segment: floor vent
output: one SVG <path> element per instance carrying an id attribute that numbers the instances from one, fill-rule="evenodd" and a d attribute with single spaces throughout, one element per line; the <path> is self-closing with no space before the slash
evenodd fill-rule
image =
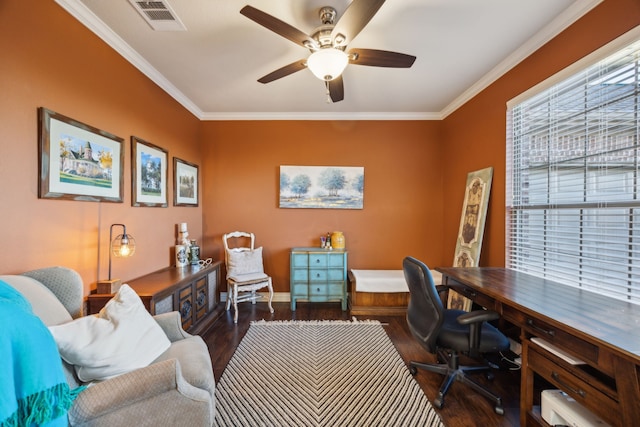
<path id="1" fill-rule="evenodd" d="M 166 0 L 160 1 L 151 1 L 129 0 L 131 4 L 136 10 L 150 26 L 154 31 L 186 31 L 186 28 L 167 2 Z"/>

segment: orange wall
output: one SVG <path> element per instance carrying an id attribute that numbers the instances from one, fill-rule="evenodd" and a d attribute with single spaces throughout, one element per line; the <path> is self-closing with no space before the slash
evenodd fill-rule
<path id="1" fill-rule="evenodd" d="M 222 257 L 221 234 L 239 229 L 255 232 L 258 245 L 264 246 L 265 267 L 273 277 L 275 291 L 289 292 L 289 248 L 296 246 L 319 246 L 319 236 L 338 229 L 345 233 L 349 268 L 399 269 L 404 256 L 414 255 L 435 266 L 443 262 L 441 249 L 443 213 L 441 186 L 442 169 L 441 152 L 442 142 L 438 136 L 439 121 L 260 121 L 252 122 L 203 122 L 204 204 L 203 223 L 206 247 L 204 251 L 217 257 Z M 278 209 L 279 165 L 326 166 L 363 166 L 365 175 L 364 210 L 315 209 Z"/>
<path id="2" fill-rule="evenodd" d="M 640 23 L 639 0 L 607 0 L 547 45 L 443 121 L 335 121 L 201 122 L 51 0 L 0 1 L 0 183 L 0 233 L 5 243 L 0 253 L 0 275 L 53 265 L 66 265 L 79 271 L 88 286 L 107 274 L 108 227 L 113 223 L 125 223 L 139 244 L 135 258 L 114 262 L 114 275 L 128 280 L 170 264 L 176 223 L 188 221 L 191 236 L 204 243 L 203 254 L 221 259 L 221 233 L 237 229 L 254 230 L 265 249 L 265 266 L 274 277 L 277 291 L 288 291 L 288 249 L 298 245 L 316 245 L 321 234 L 338 229 L 345 232 L 351 268 L 398 268 L 404 255 L 416 255 L 431 265 L 449 265 L 453 256 L 467 172 L 493 165 L 494 179 L 481 265 L 504 265 L 505 113 L 506 101 Z M 37 199 L 37 109 L 40 105 L 125 138 L 124 203 L 116 204 Z M 169 208 L 135 208 L 131 206 L 130 141 L 132 134 L 169 150 L 169 154 L 201 165 L 201 202 L 198 208 L 172 208 L 173 190 L 169 185 Z M 363 166 L 365 168 L 364 210 L 278 209 L 278 169 L 280 165 L 318 165 Z"/>
<path id="3" fill-rule="evenodd" d="M 458 110 L 443 121 L 442 138 L 444 142 L 443 154 L 447 167 L 444 180 L 443 203 L 448 213 L 460 212 L 463 200 L 457 192 L 465 184 L 467 172 L 490 166 L 494 166 L 494 176 L 480 264 L 487 266 L 503 266 L 505 261 L 505 214 L 506 104 L 509 100 L 640 24 L 640 0 L 606 0 L 601 4 Z M 452 254 L 455 249 L 455 238 L 459 225 L 459 218 L 454 215 L 445 214 L 443 224 L 444 254 Z"/>
<path id="4" fill-rule="evenodd" d="M 134 135 L 168 150 L 170 161 L 174 155 L 190 162 L 199 160 L 199 121 L 170 97 L 53 1 L 22 0 L 0 2 L 0 125 L 0 212 L 0 234 L 4 243 L 0 255 L 0 274 L 9 274 L 46 266 L 66 265 L 79 271 L 87 287 L 107 277 L 109 225 L 113 223 L 124 223 L 137 242 L 137 253 L 133 258 L 113 260 L 113 277 L 130 279 L 168 265 L 170 261 L 170 250 L 176 239 L 175 223 L 188 222 L 193 237 L 202 239 L 202 208 L 173 208 L 151 208 L 131 206 L 131 163 L 130 136 Z M 40 105 L 124 138 L 125 167 L 124 203 L 107 203 L 64 201 L 37 198 L 37 109 Z M 173 201 L 173 190 L 170 184 L 169 199 Z M 169 177 L 173 176 L 170 164 Z"/>

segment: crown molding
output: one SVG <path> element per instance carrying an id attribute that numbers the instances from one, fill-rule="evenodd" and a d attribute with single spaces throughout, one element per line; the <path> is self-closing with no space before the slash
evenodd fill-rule
<path id="1" fill-rule="evenodd" d="M 444 119 L 493 83 L 513 68 L 563 31 L 599 4 L 605 0 L 578 0 L 515 51 L 501 62 L 472 86 L 464 92 L 451 103 L 444 108 L 440 113 L 441 118 Z"/>
<path id="2" fill-rule="evenodd" d="M 117 34 L 112 30 L 85 5 L 79 0 L 55 0 L 59 5 L 111 47 L 178 102 L 185 108 L 198 118 L 202 116 L 203 112 L 186 96 Z"/>
<path id="3" fill-rule="evenodd" d="M 392 121 L 411 121 L 440 120 L 442 116 L 438 113 L 393 112 L 344 112 L 326 113 L 310 112 L 306 113 L 296 112 L 274 112 L 270 113 L 264 112 L 227 112 L 223 113 L 204 113 L 200 120 L 213 121 L 232 121 L 236 120 L 240 121 L 281 120 L 308 120 L 306 121 L 320 120 L 343 121 L 352 120 L 367 121 L 365 120 Z"/>
<path id="4" fill-rule="evenodd" d="M 302 113 L 298 112 L 280 112 L 276 113 L 262 112 L 226 112 L 222 113 L 204 112 L 137 52 L 101 20 L 80 0 L 54 0 L 76 19 L 83 24 L 200 120 L 214 121 L 233 120 L 442 120 L 466 103 L 518 64 L 599 4 L 605 0 L 578 0 L 519 48 L 439 112 L 370 112 L 323 113 L 317 112 Z"/>

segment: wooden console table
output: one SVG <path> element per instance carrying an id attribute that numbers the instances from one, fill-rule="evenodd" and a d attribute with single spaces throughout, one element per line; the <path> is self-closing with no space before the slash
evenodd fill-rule
<path id="1" fill-rule="evenodd" d="M 190 333 L 197 334 L 205 332 L 223 311 L 219 304 L 220 267 L 221 260 L 204 267 L 190 265 L 182 268 L 168 267 L 130 281 L 125 282 L 139 295 L 148 311 L 154 315 L 174 311 L 179 311 L 181 315 L 183 328 Z M 94 294 L 88 295 L 88 304 L 89 314 L 97 314 L 114 295 L 108 294 Z"/>
<path id="2" fill-rule="evenodd" d="M 640 306 L 628 303 L 504 268 L 437 268 L 443 275 L 443 284 L 454 289 L 480 305 L 500 313 L 503 319 L 519 327 L 523 350 L 522 357 L 520 411 L 521 426 L 547 426 L 540 414 L 539 393 L 534 392 L 534 383 L 543 379 L 554 387 L 562 390 L 610 425 L 619 427 L 637 425 L 640 417 Z M 531 340 L 540 338 L 585 363 L 573 365 Z"/>

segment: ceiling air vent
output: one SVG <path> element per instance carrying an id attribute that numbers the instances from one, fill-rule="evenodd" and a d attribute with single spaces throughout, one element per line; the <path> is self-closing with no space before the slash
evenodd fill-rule
<path id="1" fill-rule="evenodd" d="M 186 28 L 169 5 L 166 0 L 160 1 L 151 1 L 129 0 L 130 3 L 150 26 L 154 31 L 186 31 Z"/>

